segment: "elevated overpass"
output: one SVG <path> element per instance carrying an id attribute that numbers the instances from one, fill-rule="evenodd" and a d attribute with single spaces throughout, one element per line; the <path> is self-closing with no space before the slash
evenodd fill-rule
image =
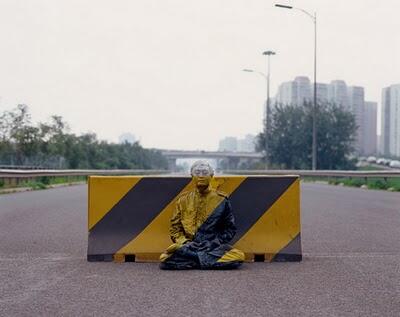
<path id="1" fill-rule="evenodd" d="M 160 149 L 161 153 L 167 158 L 169 165 L 169 170 L 176 170 L 176 159 L 191 159 L 196 158 L 203 159 L 217 159 L 218 164 L 223 161 L 225 163 L 225 167 L 232 169 L 237 168 L 240 163 L 246 162 L 250 163 L 251 162 L 259 161 L 263 158 L 263 154 L 258 152 L 243 152 L 221 151 L 213 151 L 191 150 L 164 150 Z"/>

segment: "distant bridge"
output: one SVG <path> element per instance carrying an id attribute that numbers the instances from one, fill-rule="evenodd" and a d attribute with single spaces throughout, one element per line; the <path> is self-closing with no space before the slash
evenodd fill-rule
<path id="1" fill-rule="evenodd" d="M 159 150 L 167 159 L 169 163 L 169 170 L 176 170 L 176 159 L 200 158 L 217 159 L 219 162 L 224 161 L 225 163 L 225 167 L 234 169 L 238 167 L 239 164 L 245 162 L 260 161 L 263 157 L 263 153 L 253 152 L 243 152 L 221 151 L 206 151 L 196 150 L 192 151 L 178 150 Z"/>

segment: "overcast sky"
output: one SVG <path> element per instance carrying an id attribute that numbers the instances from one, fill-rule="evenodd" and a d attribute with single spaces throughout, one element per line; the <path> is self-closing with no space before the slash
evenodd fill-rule
<path id="1" fill-rule="evenodd" d="M 256 74 L 242 72 L 243 67 L 266 71 L 266 59 L 260 54 L 265 50 L 274 50 L 278 54 L 272 58 L 271 92 L 274 96 L 278 84 L 300 75 L 313 76 L 313 25 L 310 18 L 300 12 L 275 8 L 274 1 L 242 0 L 133 0 L 96 1 L 72 0 L 0 0 L 0 110 L 9 109 L 19 103 L 29 104 L 34 121 L 46 120 L 52 114 L 62 115 L 75 133 L 94 132 L 102 139 L 117 141 L 120 134 L 130 132 L 136 135 L 145 147 L 217 150 L 218 140 L 225 136 L 243 136 L 248 133 L 257 134 L 262 128 L 262 105 L 266 95 L 264 79 Z M 380 102 L 382 88 L 400 81 L 400 36 L 399 1 L 355 0 L 301 0 L 280 2 L 318 13 L 318 82 L 328 82 L 335 79 L 344 79 L 348 85 L 364 86 L 367 100 Z"/>

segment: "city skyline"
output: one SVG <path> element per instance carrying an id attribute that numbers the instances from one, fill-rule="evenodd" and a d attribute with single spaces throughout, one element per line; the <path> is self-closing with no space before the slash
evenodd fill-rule
<path id="1" fill-rule="evenodd" d="M 400 157 L 400 84 L 395 84 L 389 86 L 382 89 L 382 115 L 381 119 L 382 133 L 380 143 L 380 147 L 379 152 L 387 156 L 391 156 L 389 155 Z"/>
<path id="2" fill-rule="evenodd" d="M 318 90 L 317 95 L 318 102 L 333 102 L 353 112 L 356 116 L 356 122 L 359 127 L 357 134 L 358 134 L 359 143 L 364 147 L 370 149 L 375 147 L 375 151 L 365 151 L 370 154 L 381 152 L 384 155 L 379 139 L 382 132 L 380 128 L 384 123 L 384 119 L 378 115 L 378 108 L 379 102 L 365 100 L 364 95 L 365 94 L 364 87 L 354 86 L 348 86 L 345 80 L 337 80 L 332 80 L 328 83 L 317 83 Z M 312 102 L 312 91 L 311 87 L 312 83 L 307 76 L 296 76 L 293 81 L 285 81 L 279 84 L 276 93 L 272 99 L 273 104 L 276 102 L 283 104 L 300 104 L 305 101 Z M 244 147 L 238 143 L 250 143 L 246 139 L 250 137 L 255 140 L 256 136 L 249 133 L 244 134 L 219 137 L 218 145 L 211 150 L 220 150 L 221 146 L 221 141 L 230 143 L 234 138 L 238 148 Z M 106 140 L 115 143 L 122 143 L 126 141 L 130 143 L 141 142 L 132 132 L 123 131 L 117 138 L 117 140 Z M 364 133 L 363 128 L 372 124 L 377 133 L 373 134 L 369 131 L 367 131 L 369 138 L 365 140 L 359 135 Z M 363 104 L 365 107 L 374 108 L 374 114 L 368 109 L 367 117 L 364 117 L 364 112 L 360 113 L 360 107 L 355 107 L 356 103 Z M 382 88 L 382 104 L 384 104 L 384 91 L 391 88 L 398 88 L 400 84 L 393 84 L 388 87 Z M 372 135 L 376 139 L 374 147 L 371 145 Z M 265 110 L 262 117 L 265 118 Z M 231 144 L 227 147 L 231 148 L 233 145 Z M 201 148 L 189 148 L 196 150 Z M 362 96 L 353 97 L 358 94 Z M 298 81 L 298 86 L 294 85 Z M 354 97 L 356 101 L 350 99 Z M 161 149 L 167 149 L 161 147 L 157 147 Z M 170 148 L 174 150 L 180 148 Z M 12 110 L 10 108 L 3 110 Z M 71 124 L 67 122 L 68 126 Z M 265 104 L 261 106 L 265 107 Z"/>
<path id="3" fill-rule="evenodd" d="M 133 133 L 144 147 L 151 148 L 200 149 L 215 149 L 219 139 L 225 136 L 242 136 L 248 133 L 255 135 L 262 131 L 263 106 L 266 95 L 265 82 L 259 75 L 241 72 L 244 67 L 266 72 L 266 60 L 262 52 L 269 49 L 277 52 L 271 59 L 271 92 L 275 92 L 280 83 L 300 74 L 312 78 L 313 50 L 312 24 L 307 17 L 293 11 L 274 8 L 275 1 L 229 1 L 224 2 L 162 1 L 121 1 L 117 4 L 99 0 L 94 7 L 91 1 L 52 2 L 43 0 L 32 2 L 4 0 L 0 5 L 0 31 L 3 49 L 0 61 L 0 110 L 11 109 L 21 102 L 29 105 L 35 122 L 44 121 L 52 114 L 62 115 L 74 133 L 95 132 L 100 139 L 117 142 L 120 134 L 126 131 Z M 387 1 L 382 6 L 371 0 L 355 1 L 328 5 L 319 1 L 300 1 L 283 1 L 318 14 L 318 82 L 324 83 L 334 79 L 345 79 L 348 84 L 365 87 L 365 99 L 381 103 L 381 89 L 399 82 L 400 66 L 396 57 L 400 52 L 400 44 L 394 31 L 399 28 L 395 1 Z M 369 49 L 373 44 L 377 49 Z"/>
<path id="4" fill-rule="evenodd" d="M 328 103 L 333 103 L 354 114 L 355 118 L 355 122 L 357 127 L 356 138 L 354 145 L 356 153 L 363 155 L 377 154 L 377 135 L 381 133 L 378 132 L 378 124 L 377 102 L 372 102 L 365 100 L 365 92 L 364 87 L 358 86 L 348 86 L 345 80 L 339 80 L 335 79 L 327 83 L 317 83 L 317 102 L 322 105 Z M 312 90 L 312 84 L 309 78 L 305 76 L 297 76 L 294 80 L 284 82 L 279 85 L 277 93 L 274 102 L 284 105 L 302 105 L 306 102 L 312 102 L 313 93 Z"/>

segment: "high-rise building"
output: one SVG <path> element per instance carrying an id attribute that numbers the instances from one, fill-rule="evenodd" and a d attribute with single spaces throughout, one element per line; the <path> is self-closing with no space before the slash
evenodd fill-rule
<path id="1" fill-rule="evenodd" d="M 377 152 L 377 102 L 372 102 L 367 101 L 365 102 L 363 122 L 364 132 L 363 154 L 367 156 L 371 155 L 375 155 Z"/>
<path id="2" fill-rule="evenodd" d="M 304 104 L 305 102 L 309 102 L 312 100 L 311 85 L 309 78 L 304 76 L 299 76 L 294 79 L 295 85 L 296 99 L 295 104 L 300 105 Z"/>
<path id="3" fill-rule="evenodd" d="M 236 137 L 225 137 L 225 138 L 220 140 L 219 142 L 219 146 L 218 150 L 221 151 L 230 151 L 234 152 L 237 151 L 237 145 L 238 141 Z"/>
<path id="4" fill-rule="evenodd" d="M 329 101 L 328 94 L 328 84 L 322 83 L 317 83 L 317 104 L 324 104 Z M 313 94 L 312 95 L 313 97 Z"/>
<path id="5" fill-rule="evenodd" d="M 381 122 L 381 147 L 380 151 L 383 155 L 388 156 L 400 156 L 400 84 L 396 84 L 382 89 L 382 95 Z"/>
<path id="6" fill-rule="evenodd" d="M 256 139 L 254 135 L 248 134 L 242 139 L 239 139 L 237 145 L 237 151 L 242 152 L 255 152 L 255 143 Z"/>
<path id="7" fill-rule="evenodd" d="M 276 103 L 284 105 L 301 105 L 305 102 L 310 102 L 312 99 L 311 88 L 311 84 L 309 78 L 304 76 L 297 76 L 294 81 L 285 82 L 280 85 L 278 89 L 278 92 L 275 99 Z"/>
<path id="8" fill-rule="evenodd" d="M 281 84 L 280 85 L 278 89 L 278 92 L 276 96 L 275 100 L 277 104 L 288 105 L 294 104 L 297 97 L 295 87 L 296 85 L 294 81 L 289 81 Z"/>
<path id="9" fill-rule="evenodd" d="M 301 105 L 305 102 L 312 102 L 313 98 L 313 83 L 311 83 L 308 77 L 303 76 L 299 76 L 294 79 L 296 80 L 282 83 L 279 87 L 275 100 L 276 103 L 284 105 Z M 348 106 L 348 97 L 347 86 L 345 82 L 341 80 L 335 80 L 329 84 L 321 83 L 317 83 L 317 103 L 322 104 L 328 102 L 334 102 L 347 108 Z"/>
<path id="10" fill-rule="evenodd" d="M 328 86 L 328 101 L 334 103 L 347 109 L 349 108 L 349 103 L 348 88 L 344 80 L 332 80 Z"/>
<path id="11" fill-rule="evenodd" d="M 355 147 L 356 153 L 363 153 L 364 143 L 365 129 L 363 120 L 364 116 L 365 99 L 364 98 L 364 87 L 352 86 L 348 88 L 348 97 L 349 109 L 355 116 L 356 123 L 357 127 Z"/>
<path id="12" fill-rule="evenodd" d="M 390 87 L 387 87 L 382 89 L 382 93 L 381 114 L 381 130 L 380 145 L 379 152 L 384 156 L 390 156 L 389 146 L 390 128 Z"/>
<path id="13" fill-rule="evenodd" d="M 255 152 L 255 146 L 256 138 L 254 135 L 248 134 L 242 139 L 239 139 L 235 137 L 226 137 L 220 140 L 218 150 L 221 151 L 242 152 Z"/>
<path id="14" fill-rule="evenodd" d="M 355 117 L 357 128 L 356 140 L 354 145 L 357 153 L 362 154 L 376 153 L 376 107 L 365 103 L 364 88 L 356 86 L 347 86 L 346 82 L 342 80 L 332 80 L 329 84 L 321 83 L 317 83 L 317 103 L 322 105 L 328 102 L 333 103 L 353 113 Z M 307 101 L 312 101 L 313 93 L 313 85 L 307 77 L 299 76 L 293 81 L 285 82 L 280 85 L 276 97 L 276 102 L 285 105 L 300 105 Z"/>

